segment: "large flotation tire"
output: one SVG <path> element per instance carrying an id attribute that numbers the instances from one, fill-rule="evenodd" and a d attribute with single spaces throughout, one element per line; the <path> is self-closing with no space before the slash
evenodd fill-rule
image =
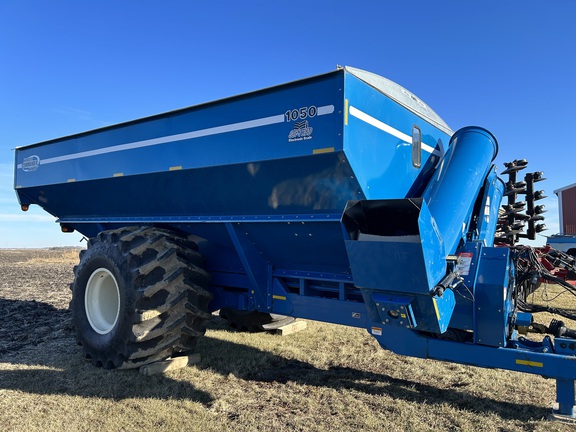
<path id="1" fill-rule="evenodd" d="M 78 342 L 82 345 L 85 357 L 91 360 L 95 366 L 111 369 L 118 368 L 134 368 L 170 357 L 187 354 L 193 350 L 198 338 L 205 333 L 204 322 L 209 318 L 208 305 L 213 296 L 208 289 L 210 276 L 203 268 L 204 260 L 197 250 L 197 245 L 182 234 L 152 227 L 127 227 L 103 232 L 89 241 L 87 250 L 81 252 L 79 265 L 74 268 L 75 278 L 71 287 L 73 292 L 71 306 Z"/>

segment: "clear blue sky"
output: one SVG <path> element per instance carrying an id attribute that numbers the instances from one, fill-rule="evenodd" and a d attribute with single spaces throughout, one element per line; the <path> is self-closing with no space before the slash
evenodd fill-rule
<path id="1" fill-rule="evenodd" d="M 349 65 L 374 72 L 401 84 L 424 100 L 455 130 L 466 125 L 480 125 L 492 131 L 501 143 L 497 163 L 501 172 L 503 162 L 518 158 L 528 158 L 531 170 L 543 170 L 549 180 L 537 184 L 547 191 L 547 234 L 558 232 L 557 198 L 551 191 L 576 182 L 576 142 L 573 130 L 576 124 L 576 0 L 437 0 L 293 1 L 247 0 L 184 1 L 114 0 L 85 1 L 71 0 L 0 0 L 0 247 L 40 247 L 78 244 L 78 234 L 62 234 L 52 218 L 33 205 L 28 213 L 21 212 L 12 188 L 13 148 L 187 106 L 331 71 L 338 65 Z"/>

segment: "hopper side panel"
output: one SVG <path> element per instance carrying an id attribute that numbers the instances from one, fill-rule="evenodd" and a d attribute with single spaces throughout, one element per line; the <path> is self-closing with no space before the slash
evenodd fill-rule
<path id="1" fill-rule="evenodd" d="M 344 151 L 367 199 L 390 199 L 419 196 L 430 179 L 439 160 L 450 140 L 450 136 L 427 121 L 381 92 L 351 74 L 346 74 L 344 130 Z M 414 167 L 412 157 L 412 129 L 414 125 L 418 126 L 422 133 L 421 167 Z"/>
<path id="2" fill-rule="evenodd" d="M 175 112 L 27 147 L 16 149 L 16 189 L 71 182 L 77 182 L 162 172 L 178 169 L 194 169 L 306 156 L 321 152 L 342 150 L 342 81 L 343 71 L 319 77 Z"/>

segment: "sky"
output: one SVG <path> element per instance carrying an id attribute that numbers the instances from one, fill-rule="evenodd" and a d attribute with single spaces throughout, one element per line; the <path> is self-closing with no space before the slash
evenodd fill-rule
<path id="1" fill-rule="evenodd" d="M 61 233 L 53 218 L 36 206 L 22 213 L 13 190 L 14 148 L 305 78 L 334 70 L 337 65 L 348 65 L 379 74 L 407 88 L 434 109 L 453 130 L 472 125 L 485 127 L 497 137 L 500 148 L 496 163 L 500 173 L 505 162 L 524 157 L 530 162 L 527 171 L 543 171 L 547 180 L 536 184 L 545 194 L 547 235 L 559 232 L 556 189 L 575 183 L 576 63 L 576 0 L 405 0 L 399 1 L 377 0 L 352 1 L 334 0 L 220 0 L 200 1 L 102 0 L 96 1 L 60 0 L 0 0 L 0 248 L 69 246 L 80 245 L 81 235 Z M 540 236 L 534 244 L 543 245 L 546 239 Z"/>

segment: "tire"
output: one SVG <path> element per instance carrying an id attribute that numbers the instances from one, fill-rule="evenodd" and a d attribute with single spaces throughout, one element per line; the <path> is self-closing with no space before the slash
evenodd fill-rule
<path id="1" fill-rule="evenodd" d="M 226 320 L 230 326 L 239 331 L 256 332 L 261 332 L 275 329 L 293 322 L 296 318 L 256 311 L 242 311 L 230 308 L 222 308 L 220 311 L 220 317 Z"/>
<path id="2" fill-rule="evenodd" d="M 110 369 L 119 368 L 123 369 L 134 368 L 170 357 L 187 354 L 193 350 L 199 337 L 205 333 L 204 322 L 212 316 L 208 313 L 208 305 L 213 296 L 208 290 L 210 276 L 203 268 L 204 260 L 197 251 L 197 246 L 183 235 L 165 230 L 149 227 L 129 227 L 100 233 L 89 241 L 87 250 L 81 252 L 79 265 L 74 268 L 75 278 L 71 287 L 73 292 L 71 306 L 78 342 L 82 345 L 85 357 L 91 360 L 93 365 Z"/>

